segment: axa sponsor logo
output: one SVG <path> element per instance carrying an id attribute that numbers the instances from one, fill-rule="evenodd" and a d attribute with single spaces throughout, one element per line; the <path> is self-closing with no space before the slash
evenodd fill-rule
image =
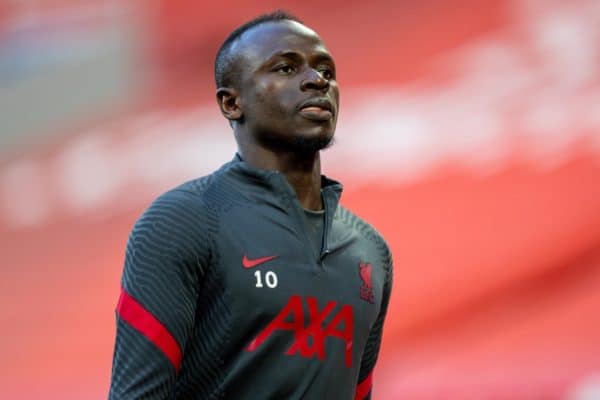
<path id="1" fill-rule="evenodd" d="M 292 295 L 285 306 L 279 313 L 250 343 L 246 348 L 247 351 L 255 351 L 273 334 L 277 331 L 286 331 L 294 335 L 294 341 L 284 354 L 291 356 L 298 356 L 323 360 L 327 357 L 325 347 L 325 338 L 330 337 L 343 341 L 345 354 L 345 367 L 352 367 L 353 334 L 354 326 L 354 312 L 351 305 L 340 305 L 335 301 L 329 301 L 323 308 L 319 309 L 316 297 L 309 296 L 305 298 L 298 295 Z M 308 315 L 304 313 L 303 301 L 307 302 Z M 329 323 L 325 324 L 325 320 L 332 316 Z"/>

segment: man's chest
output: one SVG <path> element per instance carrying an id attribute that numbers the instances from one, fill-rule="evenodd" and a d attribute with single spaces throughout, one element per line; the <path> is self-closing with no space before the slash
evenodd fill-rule
<path id="1" fill-rule="evenodd" d="M 219 275 L 225 289 L 225 296 L 235 324 L 232 340 L 237 341 L 249 352 L 257 351 L 266 346 L 280 344 L 282 354 L 324 359 L 329 349 L 338 349 L 337 353 L 344 355 L 344 362 L 348 367 L 357 360 L 379 311 L 384 278 L 378 257 L 357 238 L 349 241 L 322 259 L 315 254 L 299 222 L 286 216 L 244 212 L 232 212 L 221 225 L 218 235 L 217 246 Z"/>

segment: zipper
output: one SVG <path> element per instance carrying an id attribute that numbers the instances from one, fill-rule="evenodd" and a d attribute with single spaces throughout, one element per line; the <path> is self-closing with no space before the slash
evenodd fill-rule
<path id="1" fill-rule="evenodd" d="M 276 170 L 274 176 L 283 184 L 278 186 L 284 188 L 287 195 L 290 196 L 291 203 L 290 205 L 292 209 L 290 217 L 295 226 L 297 226 L 302 237 L 302 241 L 307 249 L 305 253 L 308 257 L 311 264 L 317 264 L 318 268 L 317 271 L 322 271 L 324 260 L 331 252 L 328 238 L 334 211 L 330 198 L 325 191 L 321 192 L 324 210 L 323 233 L 321 241 L 321 246 L 320 253 L 316 255 L 313 250 L 312 241 L 303 209 L 297 197 L 295 192 L 284 177 Z"/>
<path id="2" fill-rule="evenodd" d="M 332 252 L 329 248 L 329 232 L 331 228 L 330 226 L 334 216 L 330 214 L 333 213 L 333 208 L 331 205 L 329 196 L 326 196 L 326 192 L 322 191 L 322 198 L 324 209 L 323 234 L 322 238 L 321 251 L 319 257 L 319 265 L 322 267 L 325 257 Z"/>
<path id="3" fill-rule="evenodd" d="M 284 176 L 277 171 L 276 171 L 272 176 L 278 180 L 276 187 L 284 189 L 282 194 L 287 197 L 286 202 L 290 205 L 289 216 L 292 224 L 297 227 L 300 238 L 306 249 L 304 252 L 307 258 L 308 263 L 312 265 L 318 264 L 319 267 L 322 266 L 322 256 L 314 253 L 311 239 L 304 211 L 298 199 L 294 190 Z M 320 267 L 316 270 L 319 271 Z M 327 211 L 325 211 L 326 216 Z"/>

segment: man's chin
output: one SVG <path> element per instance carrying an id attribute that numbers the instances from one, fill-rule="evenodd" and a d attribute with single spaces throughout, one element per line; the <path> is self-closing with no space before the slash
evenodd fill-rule
<path id="1" fill-rule="evenodd" d="M 332 146 L 334 142 L 333 135 L 326 135 L 328 136 L 305 137 L 301 136 L 293 138 L 293 142 L 292 145 L 295 151 L 302 152 L 315 152 L 320 151 Z"/>
<path id="2" fill-rule="evenodd" d="M 314 135 L 302 135 L 298 134 L 293 136 L 283 136 L 275 135 L 268 137 L 262 137 L 261 140 L 263 146 L 270 148 L 276 151 L 302 153 L 314 153 L 327 148 L 333 144 L 333 132 L 329 132 L 326 134 L 322 133 Z"/>

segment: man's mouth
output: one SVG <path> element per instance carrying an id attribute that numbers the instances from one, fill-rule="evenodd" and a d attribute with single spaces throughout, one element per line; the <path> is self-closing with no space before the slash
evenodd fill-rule
<path id="1" fill-rule="evenodd" d="M 305 107 L 300 110 L 300 114 L 304 117 L 311 120 L 320 121 L 325 121 L 330 120 L 333 116 L 331 111 L 318 107 L 311 106 L 309 107 Z"/>
<path id="2" fill-rule="evenodd" d="M 313 100 L 305 103 L 300 109 L 300 114 L 304 117 L 311 120 L 318 121 L 327 121 L 333 119 L 332 104 L 327 100 Z"/>

